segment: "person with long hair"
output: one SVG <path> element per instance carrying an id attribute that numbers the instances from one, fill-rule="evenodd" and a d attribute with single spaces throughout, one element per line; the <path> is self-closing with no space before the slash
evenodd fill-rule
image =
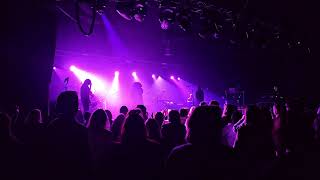
<path id="1" fill-rule="evenodd" d="M 266 167 L 270 166 L 275 158 L 275 150 L 272 138 L 272 125 L 271 114 L 269 110 L 267 114 L 261 109 L 255 105 L 249 105 L 246 110 L 245 114 L 245 118 L 243 126 L 238 129 L 237 133 L 236 140 L 234 145 L 235 151 L 239 156 L 242 164 L 246 164 L 244 171 L 247 176 L 244 178 L 249 179 L 259 179 L 263 178 L 267 173 L 267 169 Z"/>
<path id="2" fill-rule="evenodd" d="M 166 178 L 174 180 L 213 179 L 232 179 L 234 174 L 233 173 L 237 174 L 232 167 L 235 165 L 231 149 L 221 144 L 221 113 L 219 108 L 211 106 L 200 106 L 195 109 L 187 121 L 187 139 L 188 143 L 178 146 L 171 151 L 166 164 Z"/>
<path id="3" fill-rule="evenodd" d="M 112 158 L 114 160 L 111 162 L 112 166 L 111 177 L 117 179 L 129 179 L 127 178 L 144 180 L 155 179 L 159 179 L 161 172 L 161 153 L 159 144 L 151 141 L 147 137 L 147 133 L 145 123 L 143 119 L 139 110 L 131 110 L 123 125 L 120 143 L 115 145 Z"/>
<path id="4" fill-rule="evenodd" d="M 111 127 L 112 136 L 112 140 L 116 142 L 119 142 L 120 140 L 121 132 L 123 124 L 125 120 L 125 115 L 121 114 L 117 116 L 113 123 Z"/>
<path id="5" fill-rule="evenodd" d="M 25 143 L 30 144 L 28 143 L 35 144 L 33 143 L 38 144 L 43 143 L 42 140 L 44 133 L 44 124 L 43 122 L 41 110 L 37 109 L 34 109 L 28 114 L 24 122 L 23 135 L 21 138 L 22 142 Z"/>
<path id="6" fill-rule="evenodd" d="M 160 142 L 160 128 L 156 120 L 154 119 L 149 118 L 146 122 L 147 135 L 149 139 L 153 140 L 157 142 Z"/>
<path id="7" fill-rule="evenodd" d="M 87 126 L 88 128 L 88 137 L 91 155 L 91 159 L 93 163 L 93 168 L 95 172 L 95 175 L 98 177 L 104 173 L 104 172 L 106 166 L 107 168 L 106 161 L 110 159 L 110 155 L 112 146 L 112 133 L 108 130 L 106 128 L 108 122 L 109 124 L 108 117 L 103 109 L 97 109 L 92 115 L 89 120 L 89 122 Z"/>
<path id="8" fill-rule="evenodd" d="M 92 94 L 91 89 L 92 83 L 90 79 L 86 79 L 83 83 L 80 89 L 80 96 L 83 108 L 83 112 L 87 112 L 89 111 L 90 103 L 90 97 Z"/>

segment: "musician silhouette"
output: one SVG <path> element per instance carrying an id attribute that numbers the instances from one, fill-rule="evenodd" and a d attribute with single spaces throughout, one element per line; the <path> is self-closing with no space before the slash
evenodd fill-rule
<path id="1" fill-rule="evenodd" d="M 198 106 L 203 100 L 204 102 L 204 91 L 203 90 L 199 85 L 195 95 L 195 101 L 196 99 L 195 105 Z"/>
<path id="2" fill-rule="evenodd" d="M 131 100 L 132 105 L 136 105 L 143 104 L 143 93 L 142 84 L 139 82 L 134 82 L 131 89 Z"/>
<path id="3" fill-rule="evenodd" d="M 92 95 L 91 88 L 92 84 L 90 79 L 86 79 L 82 85 L 80 89 L 80 95 L 83 108 L 83 112 L 89 112 L 90 100 L 90 96 Z"/>

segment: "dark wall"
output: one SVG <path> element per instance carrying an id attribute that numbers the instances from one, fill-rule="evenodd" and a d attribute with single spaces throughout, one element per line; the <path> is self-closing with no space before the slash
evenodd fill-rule
<path id="1" fill-rule="evenodd" d="M 55 0 L 30 0 L 28 1 L 8 1 L 7 13 L 8 31 L 5 35 L 7 42 L 5 55 L 3 59 L 1 59 L 1 103 L 0 110 L 14 107 L 16 104 L 21 105 L 21 109 L 29 110 L 36 107 L 44 110 L 46 109 L 48 93 L 48 86 L 51 74 L 52 66 L 54 58 L 55 46 L 55 36 L 56 32 L 55 23 Z"/>

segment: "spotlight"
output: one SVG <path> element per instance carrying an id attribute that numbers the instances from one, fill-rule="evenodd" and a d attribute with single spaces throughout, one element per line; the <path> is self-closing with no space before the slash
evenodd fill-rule
<path id="1" fill-rule="evenodd" d="M 136 3 L 133 11 L 134 17 L 136 21 L 141 22 L 143 21 L 145 16 L 146 16 L 147 9 L 146 6 L 146 2 L 142 1 L 136 1 Z"/>
<path id="2" fill-rule="evenodd" d="M 155 74 L 152 74 L 152 78 L 155 79 L 156 78 Z"/>
<path id="3" fill-rule="evenodd" d="M 73 65 L 71 65 L 69 69 L 71 71 L 73 71 L 77 68 Z"/>
<path id="4" fill-rule="evenodd" d="M 115 76 L 119 76 L 119 71 L 115 71 Z"/>
<path id="5" fill-rule="evenodd" d="M 135 77 L 137 76 L 137 73 L 136 72 L 132 72 L 132 76 Z"/>
<path id="6" fill-rule="evenodd" d="M 180 81 L 181 79 L 182 78 L 178 77 L 177 80 Z"/>
<path id="7" fill-rule="evenodd" d="M 161 27 L 163 30 L 167 30 L 169 27 L 169 25 L 173 23 L 175 19 L 175 15 L 174 10 L 170 8 L 165 8 L 167 9 L 163 9 L 160 13 L 160 17 L 159 19 Z"/>
<path id="8" fill-rule="evenodd" d="M 170 76 L 170 79 L 173 80 L 174 80 L 174 76 Z"/>
<path id="9" fill-rule="evenodd" d="M 145 0 L 138 0 L 134 1 L 128 0 L 124 0 L 126 1 L 117 1 L 116 4 L 116 10 L 120 16 L 122 16 L 124 19 L 131 20 L 134 18 L 136 21 L 141 22 L 143 21 L 147 11 L 146 2 Z"/>
<path id="10" fill-rule="evenodd" d="M 53 70 L 56 70 L 56 67 L 54 65 Z"/>
<path id="11" fill-rule="evenodd" d="M 134 13 L 133 15 L 134 11 L 133 13 L 134 2 L 132 1 L 117 1 L 116 4 L 116 10 L 118 14 L 122 17 L 127 20 L 132 20 Z"/>

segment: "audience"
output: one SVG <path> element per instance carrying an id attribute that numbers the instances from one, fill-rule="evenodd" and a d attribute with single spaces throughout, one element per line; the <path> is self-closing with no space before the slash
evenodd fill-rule
<path id="1" fill-rule="evenodd" d="M 109 154 L 110 156 L 111 151 L 112 139 L 112 133 L 108 130 L 106 129 L 108 122 L 109 124 L 108 118 L 104 110 L 102 109 L 97 109 L 92 115 L 89 121 L 88 126 L 88 137 L 91 155 L 91 160 L 95 171 L 95 175 L 99 177 L 100 176 L 101 176 L 105 167 L 104 164 L 105 161 L 110 159 Z"/>
<path id="2" fill-rule="evenodd" d="M 221 125 L 219 108 L 208 106 L 201 106 L 196 108 L 188 120 L 187 125 L 188 130 L 187 137 L 188 143 L 174 148 L 170 154 L 167 161 L 166 166 L 167 179 L 172 179 L 176 180 L 179 179 L 183 180 L 204 179 L 231 179 L 237 175 L 234 169 L 233 155 L 231 150 L 220 143 Z"/>
<path id="3" fill-rule="evenodd" d="M 113 124 L 112 125 L 111 129 L 112 133 L 112 140 L 116 142 L 120 141 L 120 137 L 123 124 L 125 119 L 125 115 L 121 114 L 119 115 L 118 115 L 116 119 L 115 119 Z"/>
<path id="4" fill-rule="evenodd" d="M 124 123 L 121 138 L 121 143 L 115 146 L 112 156 L 112 161 L 110 162 L 112 167 L 111 173 L 111 177 L 115 179 L 138 179 L 142 180 L 159 179 L 161 171 L 161 157 L 160 144 L 147 140 L 147 133 L 143 118 L 140 116 L 140 111 L 136 110 L 132 110 L 129 114 Z"/>
<path id="5" fill-rule="evenodd" d="M 250 172 L 252 173 L 246 173 L 246 179 L 261 179 L 266 172 L 264 167 L 270 165 L 275 156 L 275 151 L 273 144 L 271 132 L 271 128 L 266 125 L 267 119 L 263 119 L 261 109 L 254 105 L 252 105 L 247 107 L 246 111 L 245 120 L 245 124 L 238 130 L 236 139 L 234 147 L 236 151 L 241 159 L 241 164 L 245 167 L 244 171 Z M 271 121 L 271 115 L 270 117 L 270 123 Z"/>
<path id="6" fill-rule="evenodd" d="M 73 91 L 65 91 L 58 96 L 56 104 L 56 118 L 50 121 L 39 109 L 35 109 L 25 116 L 18 108 L 15 115 L 11 117 L 5 113 L 0 112 L 0 162 L 4 172 L 2 175 L 8 175 L 12 179 L 16 179 L 20 176 L 29 179 L 122 179 L 181 179 L 185 180 L 194 179 L 317 179 L 318 171 L 316 164 L 320 162 L 320 107 L 315 111 L 307 111 L 303 101 L 295 99 L 286 99 L 286 101 L 277 101 L 272 105 L 259 107 L 255 105 L 248 105 L 242 114 L 235 105 L 225 104 L 223 114 L 217 101 L 211 101 L 209 105 L 203 102 L 199 107 L 181 108 L 180 111 L 165 109 L 148 118 L 147 107 L 139 104 L 136 109 L 129 111 L 125 105 L 120 108 L 120 113 L 113 121 L 111 111 L 98 109 L 92 113 L 79 111 L 77 93 Z"/>
<path id="7" fill-rule="evenodd" d="M 143 119 L 144 119 L 145 122 L 148 118 L 147 108 L 143 105 L 138 105 L 137 108 L 141 110 Z"/>
<path id="8" fill-rule="evenodd" d="M 175 110 L 171 110 L 169 113 L 169 122 L 168 124 L 164 124 L 161 129 L 161 141 L 166 151 L 170 153 L 171 149 L 178 145 L 185 143 L 186 128 L 185 127 L 183 124 L 181 124 L 179 112 Z"/>
<path id="9" fill-rule="evenodd" d="M 47 138 L 48 145 L 49 161 L 50 169 L 56 179 L 61 179 L 67 177 L 77 179 L 85 179 L 89 174 L 90 168 L 89 164 L 90 164 L 89 158 L 90 156 L 88 142 L 88 132 L 86 128 L 78 123 L 75 118 L 76 114 L 78 110 L 78 97 L 76 91 L 65 91 L 60 94 L 57 99 L 56 109 L 58 114 L 58 118 L 57 118 L 50 123 L 48 129 L 48 140 Z"/>
<path id="10" fill-rule="evenodd" d="M 21 136 L 19 139 L 22 143 L 29 144 L 38 144 L 43 143 L 44 129 L 42 114 L 40 110 L 38 109 L 34 109 L 28 114 L 24 122 L 24 125 L 22 129 Z"/>
<path id="11" fill-rule="evenodd" d="M 154 119 L 149 118 L 146 123 L 147 135 L 148 138 L 157 142 L 160 142 L 160 128 L 156 120 Z"/>
<path id="12" fill-rule="evenodd" d="M 276 154 L 277 156 L 281 156 L 285 154 L 286 152 L 284 141 L 285 134 L 285 130 L 286 112 L 285 106 L 279 103 L 275 103 L 272 108 L 272 118 L 273 122 L 272 129 L 272 136 L 275 148 Z"/>
<path id="13" fill-rule="evenodd" d="M 201 106 L 208 106 L 207 102 L 203 101 L 198 105 Z"/>
<path id="14" fill-rule="evenodd" d="M 233 126 L 234 128 L 235 123 L 239 121 L 242 117 L 242 113 L 238 111 L 236 111 L 232 114 L 231 118 L 231 122 L 229 123 L 223 128 L 222 133 L 222 143 L 227 146 L 233 148 L 236 137 L 236 131 L 235 133 Z"/>
<path id="15" fill-rule="evenodd" d="M 163 124 L 165 118 L 162 112 L 157 112 L 155 115 L 155 119 L 157 122 L 159 127 L 161 128 Z"/>
<path id="16" fill-rule="evenodd" d="M 76 115 L 76 119 L 78 123 L 84 126 L 88 125 L 87 124 L 87 122 L 84 118 L 84 116 L 81 110 L 78 110 L 77 114 Z"/>
<path id="17" fill-rule="evenodd" d="M 113 118 L 112 114 L 110 110 L 105 110 L 106 116 L 107 114 L 108 122 L 106 125 L 106 129 L 111 130 L 111 127 L 113 123 Z"/>
<path id="18" fill-rule="evenodd" d="M 231 122 L 231 118 L 233 114 L 237 109 L 237 107 L 231 104 L 225 104 L 224 107 L 223 111 L 222 120 L 223 126 L 224 126 Z"/>
<path id="19" fill-rule="evenodd" d="M 124 115 L 125 117 L 129 111 L 127 107 L 128 106 L 121 106 L 120 111 L 120 113 Z"/>
<path id="20" fill-rule="evenodd" d="M 180 118 L 181 124 L 185 125 L 186 121 L 188 117 L 189 110 L 185 108 L 181 108 L 183 109 L 180 109 Z"/>
<path id="21" fill-rule="evenodd" d="M 8 114 L 0 112 L 0 156 L 1 176 L 4 180 L 7 177 L 11 179 L 17 178 L 19 177 L 19 173 L 24 172 L 23 169 L 23 165 L 21 165 L 21 158 L 24 154 L 20 153 L 21 151 L 21 147 L 20 147 L 18 142 L 13 136 L 11 132 L 11 126 L 12 120 L 10 116 Z M 20 156 L 18 155 L 21 154 Z"/>
<path id="22" fill-rule="evenodd" d="M 220 107 L 220 103 L 218 101 L 214 100 L 213 100 L 211 101 L 210 101 L 209 105 L 211 106 L 215 106 Z"/>

